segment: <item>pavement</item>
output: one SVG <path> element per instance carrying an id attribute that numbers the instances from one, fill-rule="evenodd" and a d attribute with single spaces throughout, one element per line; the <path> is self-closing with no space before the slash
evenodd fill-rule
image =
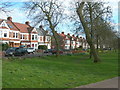
<path id="1" fill-rule="evenodd" d="M 114 78 L 102 81 L 95 83 L 90 84 L 81 86 L 79 87 L 75 87 L 78 88 L 118 88 L 118 86 L 120 86 L 118 82 L 118 78 L 120 81 L 120 77 L 116 77 Z"/>

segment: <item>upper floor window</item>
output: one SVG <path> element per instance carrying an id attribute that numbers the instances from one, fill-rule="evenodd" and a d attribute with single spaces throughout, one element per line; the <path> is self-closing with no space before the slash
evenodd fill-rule
<path id="1" fill-rule="evenodd" d="M 22 35 L 20 35 L 21 40 L 22 39 Z"/>
<path id="2" fill-rule="evenodd" d="M 4 37 L 7 37 L 7 33 L 4 33 Z"/>
<path id="3" fill-rule="evenodd" d="M 32 40 L 34 40 L 34 35 L 32 35 Z"/>
<path id="4" fill-rule="evenodd" d="M 43 37 L 40 37 L 40 41 L 43 41 L 42 38 Z"/>
<path id="5" fill-rule="evenodd" d="M 18 38 L 18 33 L 16 33 L 16 38 Z"/>
<path id="6" fill-rule="evenodd" d="M 47 37 L 47 41 L 50 41 L 50 37 L 48 35 Z"/>
<path id="7" fill-rule="evenodd" d="M 7 24 L 9 28 L 13 28 L 14 27 L 9 24 Z"/>
<path id="8" fill-rule="evenodd" d="M 13 33 L 13 38 L 18 38 L 18 33 Z"/>
<path id="9" fill-rule="evenodd" d="M 37 35 L 35 35 L 35 40 L 37 40 Z"/>
<path id="10" fill-rule="evenodd" d="M 37 35 L 32 35 L 32 40 L 37 40 Z"/>
<path id="11" fill-rule="evenodd" d="M 15 38 L 15 33 L 13 33 L 13 38 Z"/>
<path id="12" fill-rule="evenodd" d="M 21 36 L 21 39 L 25 39 L 23 33 Z"/>

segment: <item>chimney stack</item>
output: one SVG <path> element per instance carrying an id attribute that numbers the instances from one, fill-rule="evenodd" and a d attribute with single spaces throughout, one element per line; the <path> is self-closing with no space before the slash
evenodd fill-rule
<path id="1" fill-rule="evenodd" d="M 8 17 L 7 20 L 12 21 L 12 17 Z"/>

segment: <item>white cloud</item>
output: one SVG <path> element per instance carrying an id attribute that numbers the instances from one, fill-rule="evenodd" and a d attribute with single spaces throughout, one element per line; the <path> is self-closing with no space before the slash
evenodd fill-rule
<path id="1" fill-rule="evenodd" d="M 7 14 L 1 11 L 0 14 L 0 19 L 6 19 L 7 18 Z"/>

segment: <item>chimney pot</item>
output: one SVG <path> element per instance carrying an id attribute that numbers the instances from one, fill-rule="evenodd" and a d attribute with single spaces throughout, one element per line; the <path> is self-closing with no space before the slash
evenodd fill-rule
<path id="1" fill-rule="evenodd" d="M 61 33 L 64 34 L 64 32 Z"/>
<path id="2" fill-rule="evenodd" d="M 41 26 L 40 24 L 39 28 L 43 28 L 42 24 Z"/>
<path id="3" fill-rule="evenodd" d="M 7 20 L 12 21 L 12 17 L 8 17 Z"/>
<path id="4" fill-rule="evenodd" d="M 30 22 L 28 21 L 25 22 L 26 25 L 30 25 Z"/>
<path id="5" fill-rule="evenodd" d="M 66 35 L 71 35 L 69 33 Z"/>

